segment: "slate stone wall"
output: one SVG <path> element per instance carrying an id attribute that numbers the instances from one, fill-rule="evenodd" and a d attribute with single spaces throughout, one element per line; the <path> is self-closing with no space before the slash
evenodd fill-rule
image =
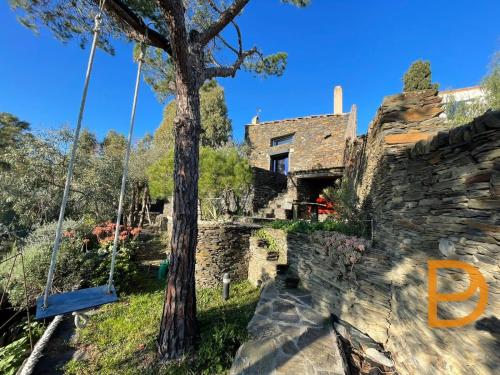
<path id="1" fill-rule="evenodd" d="M 362 289 L 369 290 L 374 289 L 386 303 L 378 304 L 367 299 L 368 304 L 360 322 L 350 313 L 344 318 L 365 327 L 367 333 L 385 344 L 392 352 L 400 374 L 490 374 L 496 371 L 500 362 L 498 340 L 500 297 L 500 112 L 490 112 L 478 118 L 472 123 L 450 130 L 444 121 L 437 117 L 442 110 L 439 99 L 434 91 L 426 91 L 386 98 L 366 136 L 347 146 L 346 173 L 357 192 L 364 209 L 373 217 L 375 225 L 374 238 L 379 261 L 366 269 L 369 275 Z M 427 261 L 440 259 L 460 260 L 471 264 L 479 269 L 489 286 L 489 302 L 486 310 L 474 324 L 457 328 L 430 328 L 427 321 Z M 443 270 L 439 275 L 440 292 L 447 293 L 462 291 L 468 287 L 468 277 L 458 270 Z M 477 303 L 477 296 L 468 302 L 440 303 L 440 319 L 460 318 L 473 311 Z M 378 327 L 385 315 L 386 333 Z"/>
<path id="2" fill-rule="evenodd" d="M 313 308 L 325 316 L 332 313 L 349 322 L 364 332 L 370 332 L 372 337 L 381 343 L 385 342 L 387 335 L 387 317 L 390 311 L 391 287 L 382 276 L 391 271 L 389 257 L 382 251 L 370 247 L 367 240 L 359 239 L 334 232 L 315 232 L 311 234 L 289 233 L 281 230 L 265 228 L 263 231 L 271 238 L 280 255 L 277 261 L 266 260 L 267 249 L 259 243 L 261 237 L 253 236 L 251 240 L 251 255 L 249 269 L 249 280 L 256 285 L 276 276 L 276 264 L 289 264 L 289 274 L 299 277 L 301 285 L 309 290 L 313 297 Z"/>
<path id="3" fill-rule="evenodd" d="M 341 115 L 330 115 L 312 116 L 287 120 L 275 121 L 249 125 L 246 126 L 246 140 L 250 148 L 250 164 L 255 167 L 270 170 L 271 155 L 289 152 L 289 172 L 316 169 L 341 167 L 342 165 L 349 114 Z M 271 140 L 275 138 L 294 134 L 293 143 L 271 147 Z"/>
<path id="4" fill-rule="evenodd" d="M 248 224 L 232 223 L 200 222 L 198 232 L 198 244 L 196 252 L 196 266 L 195 270 L 196 286 L 201 288 L 212 287 L 220 287 L 222 282 L 222 276 L 225 272 L 229 272 L 232 281 L 245 280 L 248 278 L 248 270 L 250 239 L 251 232 L 259 228 L 259 226 Z"/>
<path id="5" fill-rule="evenodd" d="M 248 275 L 248 279 L 254 286 L 259 286 L 266 282 L 266 281 L 274 279 L 276 276 L 277 265 L 287 265 L 287 237 L 285 232 L 281 230 L 267 228 L 264 231 L 268 237 L 272 239 L 272 245 L 261 236 L 257 235 L 252 236 L 250 240 L 250 257 Z"/>

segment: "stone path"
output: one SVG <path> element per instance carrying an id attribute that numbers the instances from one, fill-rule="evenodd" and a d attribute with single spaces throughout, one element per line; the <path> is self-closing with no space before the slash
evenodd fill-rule
<path id="1" fill-rule="evenodd" d="M 329 319 L 315 312 L 312 306 L 312 296 L 308 291 L 297 289 L 284 289 L 273 282 L 265 286 L 263 290 L 253 318 L 249 323 L 248 328 L 250 339 L 239 348 L 230 371 L 230 375 L 296 375 L 345 375 L 347 366 Z"/>

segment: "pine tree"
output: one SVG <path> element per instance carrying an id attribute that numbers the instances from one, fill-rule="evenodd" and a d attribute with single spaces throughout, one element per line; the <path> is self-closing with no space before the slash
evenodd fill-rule
<path id="1" fill-rule="evenodd" d="M 33 28 L 39 23 L 46 24 L 62 42 L 76 36 L 84 44 L 93 27 L 93 19 L 99 5 L 103 2 L 105 11 L 99 43 L 105 50 L 112 52 L 113 48 L 110 39 L 114 37 L 145 43 L 148 47 L 145 64 L 149 69 L 148 82 L 157 90 L 174 94 L 176 101 L 176 114 L 174 122 L 174 191 L 173 220 L 171 242 L 171 263 L 167 280 L 166 297 L 158 342 L 159 349 L 162 359 L 180 358 L 192 350 L 198 335 L 194 273 L 197 236 L 197 218 L 199 147 L 201 128 L 200 103 L 200 89 L 205 81 L 218 77 L 234 77 L 239 69 L 245 68 L 262 75 L 281 75 L 286 65 L 287 54 L 282 52 L 266 56 L 256 47 L 245 50 L 242 31 L 236 21 L 251 0 L 233 0 L 229 3 L 224 0 L 105 0 L 44 1 L 26 0 L 11 0 L 12 6 L 25 12 L 25 16 L 20 18 L 23 24 Z M 310 0 L 281 0 L 299 6 L 305 6 Z M 227 58 L 229 53 L 235 56 L 231 65 L 221 64 L 221 57 Z M 229 27 L 233 29 L 233 39 L 229 39 Z"/>

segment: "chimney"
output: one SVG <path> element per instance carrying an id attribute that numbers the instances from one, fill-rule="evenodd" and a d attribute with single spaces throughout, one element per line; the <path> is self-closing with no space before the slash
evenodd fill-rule
<path id="1" fill-rule="evenodd" d="M 343 104 L 342 99 L 343 101 L 342 94 L 342 87 L 340 86 L 335 86 L 334 91 L 334 114 L 342 114 L 343 112 Z"/>

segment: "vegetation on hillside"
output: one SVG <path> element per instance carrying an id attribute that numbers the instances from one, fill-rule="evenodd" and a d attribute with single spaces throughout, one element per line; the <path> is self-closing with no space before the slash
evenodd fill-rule
<path id="1" fill-rule="evenodd" d="M 241 213 L 249 196 L 252 179 L 252 175 L 249 163 L 237 146 L 228 145 L 217 149 L 206 147 L 200 148 L 200 165 L 198 186 L 200 199 L 202 204 L 202 217 L 206 219 L 216 219 L 223 213 Z M 172 149 L 167 155 L 159 159 L 148 168 L 147 173 L 152 197 L 161 199 L 170 198 L 173 192 L 173 180 L 169 177 L 173 174 L 174 162 Z"/>
<path id="2" fill-rule="evenodd" d="M 484 97 L 472 99 L 465 101 L 457 101 L 452 97 L 448 99 L 445 105 L 445 109 L 448 121 L 451 126 L 458 126 L 469 123 L 475 118 L 481 115 L 490 109 L 495 110 L 500 110 L 500 52 L 497 52 L 492 59 L 488 73 L 483 79 L 480 86 L 484 94 Z"/>
<path id="3" fill-rule="evenodd" d="M 84 221 L 78 222 L 69 220 L 64 223 L 63 239 L 59 253 L 52 292 L 70 291 L 76 289 L 106 284 L 110 267 L 110 255 L 115 224 L 109 223 L 97 226 Z M 11 304 L 18 307 L 25 306 L 25 298 L 24 279 L 25 275 L 28 286 L 27 294 L 30 305 L 34 305 L 36 298 L 43 292 L 47 278 L 47 272 L 50 262 L 56 223 L 49 223 L 36 228 L 25 240 L 22 249 L 24 260 L 24 269 L 21 262 L 8 261 L 0 264 L 0 291 L 5 291 Z M 137 237 L 139 233 L 138 228 L 122 226 L 115 270 L 115 286 L 119 292 L 130 290 L 133 286 L 137 272 L 137 266 L 132 261 L 138 247 Z M 13 255 L 18 249 L 13 249 Z"/>
<path id="4" fill-rule="evenodd" d="M 280 229 L 292 233 L 311 233 L 317 231 L 332 231 L 342 233 L 350 236 L 367 237 L 368 233 L 366 227 L 358 223 L 352 224 L 335 220 L 328 219 L 321 222 L 314 222 L 303 220 L 277 220 L 270 223 L 269 226 L 274 229 Z"/>
<path id="5" fill-rule="evenodd" d="M 34 134 L 26 132 L 18 136 L 12 144 L 3 149 L 0 155 L 0 162 L 9 167 L 0 169 L 0 199 L 3 203 L 0 207 L 0 219 L 3 225 L 14 232 L 22 230 L 28 232 L 37 226 L 52 222 L 57 219 L 66 177 L 68 154 L 72 146 L 73 133 L 68 127 L 55 130 L 49 130 Z M 79 220 L 85 216 L 96 222 L 114 219 L 117 210 L 125 147 L 125 137 L 111 130 L 102 143 L 98 142 L 94 134 L 84 129 L 77 155 L 66 216 L 70 219 Z M 140 193 L 144 188 L 144 179 L 131 172 L 128 182 L 125 215 L 129 225 L 137 225 L 141 215 L 138 201 L 142 198 Z M 138 170 L 135 164 L 145 163 L 137 154 L 143 150 L 136 148 L 131 163 L 131 171 Z"/>

